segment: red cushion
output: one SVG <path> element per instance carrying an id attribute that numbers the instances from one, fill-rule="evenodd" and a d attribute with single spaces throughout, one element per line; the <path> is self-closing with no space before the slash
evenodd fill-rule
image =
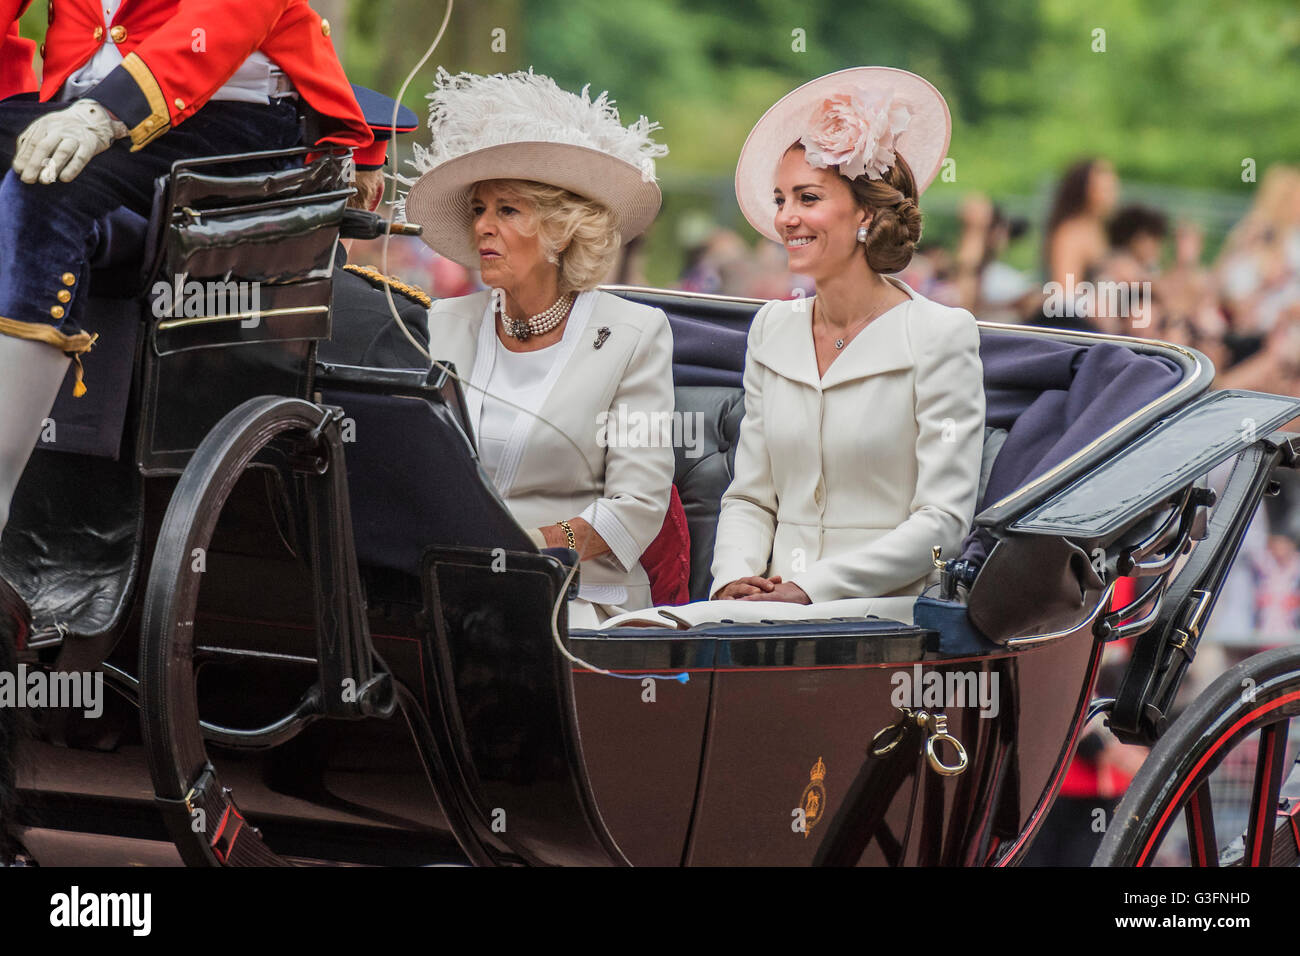
<path id="1" fill-rule="evenodd" d="M 642 556 L 641 564 L 648 575 L 653 605 L 682 605 L 690 602 L 689 582 L 690 576 L 690 539 L 686 515 L 675 485 L 671 489 L 669 508 L 659 534 Z"/>

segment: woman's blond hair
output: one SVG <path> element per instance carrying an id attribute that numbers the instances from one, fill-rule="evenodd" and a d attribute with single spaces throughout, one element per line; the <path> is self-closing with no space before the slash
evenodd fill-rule
<path id="1" fill-rule="evenodd" d="M 498 180 L 500 185 L 509 189 L 532 206 L 531 222 L 522 223 L 521 231 L 539 236 L 546 259 L 559 267 L 559 293 L 588 291 L 598 286 L 615 264 L 622 242 L 613 213 L 606 207 L 562 188 L 532 181 L 518 180 Z"/>

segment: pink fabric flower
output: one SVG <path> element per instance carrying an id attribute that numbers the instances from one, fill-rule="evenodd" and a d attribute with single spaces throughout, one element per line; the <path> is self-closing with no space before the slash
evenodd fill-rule
<path id="1" fill-rule="evenodd" d="M 869 179 L 879 179 L 895 162 L 895 140 L 907 127 L 912 114 L 906 106 L 881 94 L 868 99 L 858 92 L 832 95 L 815 109 L 811 118 L 809 131 L 799 140 L 805 146 L 805 157 L 810 166 L 822 168 L 838 166 L 841 173 L 851 179 L 866 173 Z"/>

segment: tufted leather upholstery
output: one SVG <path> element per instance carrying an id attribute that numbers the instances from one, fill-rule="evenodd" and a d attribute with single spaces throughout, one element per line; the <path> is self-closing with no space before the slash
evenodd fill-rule
<path id="1" fill-rule="evenodd" d="M 1009 430 L 985 425 L 980 477 L 977 498 L 977 513 L 986 504 L 985 499 L 994 462 L 1007 438 Z"/>
<path id="2" fill-rule="evenodd" d="M 735 447 L 744 413 L 743 389 L 726 386 L 678 386 L 676 390 L 676 410 L 681 414 L 695 416 L 694 446 L 675 448 L 676 460 L 675 481 L 687 516 L 691 546 L 690 589 L 692 600 L 707 600 L 714 541 L 721 497 L 734 476 Z"/>

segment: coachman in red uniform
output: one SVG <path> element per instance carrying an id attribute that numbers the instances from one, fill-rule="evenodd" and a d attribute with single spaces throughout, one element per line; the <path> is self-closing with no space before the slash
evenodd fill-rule
<path id="1" fill-rule="evenodd" d="M 299 113 L 308 118 L 312 142 L 362 148 L 374 140 L 328 39 L 331 28 L 304 0 L 50 0 L 39 101 L 0 101 L 0 155 L 13 162 L 0 187 L 0 334 L 43 342 L 75 355 L 89 348 L 89 339 L 76 322 L 91 222 L 120 204 L 147 211 L 153 182 L 175 159 L 299 144 Z M 5 30 L 2 94 L 13 93 L 28 83 L 23 66 L 26 43 L 16 36 L 17 20 L 32 0 L 0 0 L 0 24 Z M 60 213 L 75 206 L 85 214 L 69 219 L 48 215 L 52 204 Z M 39 248 L 39 258 L 19 252 Z"/>
<path id="2" fill-rule="evenodd" d="M 320 141 L 350 146 L 366 146 L 373 140 L 330 42 L 330 25 L 301 0 L 121 0 L 110 24 L 105 24 L 103 0 L 50 0 L 41 100 L 55 99 L 68 79 L 109 43 L 122 55 L 121 73 L 110 74 L 110 81 L 97 89 L 95 98 L 128 126 L 133 149 L 137 150 L 200 111 L 212 95 L 255 51 L 263 54 L 284 72 L 305 102 L 329 124 Z M 0 23 L 14 22 L 32 0 L 0 0 Z"/>
<path id="3" fill-rule="evenodd" d="M 364 148 L 374 140 L 333 50 L 329 25 L 303 0 L 50 0 L 39 97 L 32 71 L 32 43 L 18 36 L 17 22 L 32 0 L 0 0 L 0 283 L 0 531 L 6 523 L 12 495 L 72 360 L 77 362 L 78 394 L 83 393 L 78 356 L 90 348 L 94 337 L 82 327 L 88 268 L 100 218 L 122 205 L 148 216 L 155 182 L 179 159 L 295 147 L 315 143 Z M 29 625 L 29 612 L 18 594 L 0 579 L 0 671 L 11 667 Z M 13 790 L 13 708 L 0 708 L 0 863 L 4 857 L 4 815 Z"/>

